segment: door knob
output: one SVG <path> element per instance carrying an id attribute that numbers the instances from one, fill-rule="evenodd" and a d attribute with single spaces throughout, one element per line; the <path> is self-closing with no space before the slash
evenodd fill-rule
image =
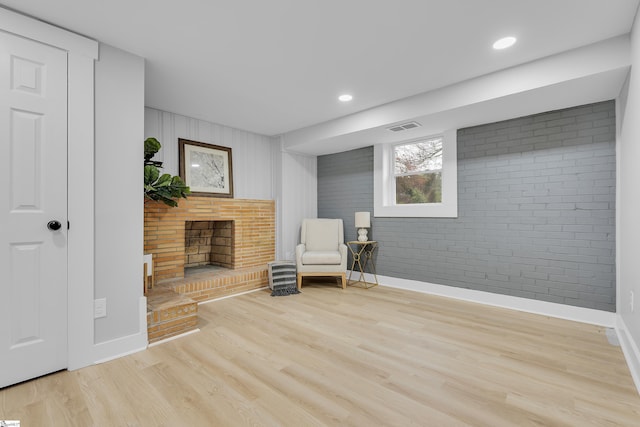
<path id="1" fill-rule="evenodd" d="M 48 222 L 47 227 L 49 230 L 56 231 L 60 229 L 61 228 L 61 224 L 60 222 L 56 220 L 53 220 Z"/>

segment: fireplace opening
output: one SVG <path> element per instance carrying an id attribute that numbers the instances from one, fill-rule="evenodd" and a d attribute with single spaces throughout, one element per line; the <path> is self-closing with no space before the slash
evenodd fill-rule
<path id="1" fill-rule="evenodd" d="M 210 272 L 214 273 L 221 270 L 234 269 L 234 263 L 233 245 L 234 233 L 234 221 L 185 221 L 185 276 L 206 272 Z"/>

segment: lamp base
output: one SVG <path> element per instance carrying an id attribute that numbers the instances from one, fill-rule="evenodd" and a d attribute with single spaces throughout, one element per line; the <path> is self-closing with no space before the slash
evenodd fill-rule
<path id="1" fill-rule="evenodd" d="M 363 242 L 369 241 L 368 240 L 368 230 L 365 228 L 362 228 L 358 229 L 358 241 Z"/>

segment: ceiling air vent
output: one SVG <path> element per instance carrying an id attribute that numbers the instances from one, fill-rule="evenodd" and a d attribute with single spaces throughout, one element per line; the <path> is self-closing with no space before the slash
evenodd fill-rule
<path id="1" fill-rule="evenodd" d="M 415 128 L 422 126 L 420 124 L 414 121 L 410 121 L 412 122 L 408 122 L 392 126 L 393 127 L 386 128 L 389 130 L 393 132 L 398 132 Z"/>

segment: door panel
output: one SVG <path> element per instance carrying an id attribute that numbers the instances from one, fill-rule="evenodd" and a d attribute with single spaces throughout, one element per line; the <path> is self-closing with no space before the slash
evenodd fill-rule
<path id="1" fill-rule="evenodd" d="M 40 291 L 39 286 L 41 281 L 38 276 L 42 244 L 13 244 L 9 246 L 11 251 L 10 261 L 11 269 L 10 298 L 12 305 L 21 308 L 12 313 L 11 324 L 11 334 L 10 349 L 29 344 L 42 340 L 40 329 L 40 308 L 38 295 Z"/>
<path id="2" fill-rule="evenodd" d="M 0 31 L 0 179 L 4 184 L 0 189 L 0 365 L 0 388 L 12 384 L 65 368 L 67 364 L 67 231 L 65 226 L 55 231 L 47 229 L 47 223 L 54 219 L 66 225 L 67 215 L 67 52 Z"/>
<path id="3" fill-rule="evenodd" d="M 11 203 L 10 207 L 13 212 L 30 210 L 34 211 L 42 208 L 41 197 L 40 157 L 42 156 L 40 136 L 42 128 L 42 115 L 24 111 L 11 110 L 10 126 L 12 130 L 12 134 L 9 140 L 11 155 L 11 161 L 10 168 L 11 172 L 10 181 L 11 185 L 10 192 Z"/>

